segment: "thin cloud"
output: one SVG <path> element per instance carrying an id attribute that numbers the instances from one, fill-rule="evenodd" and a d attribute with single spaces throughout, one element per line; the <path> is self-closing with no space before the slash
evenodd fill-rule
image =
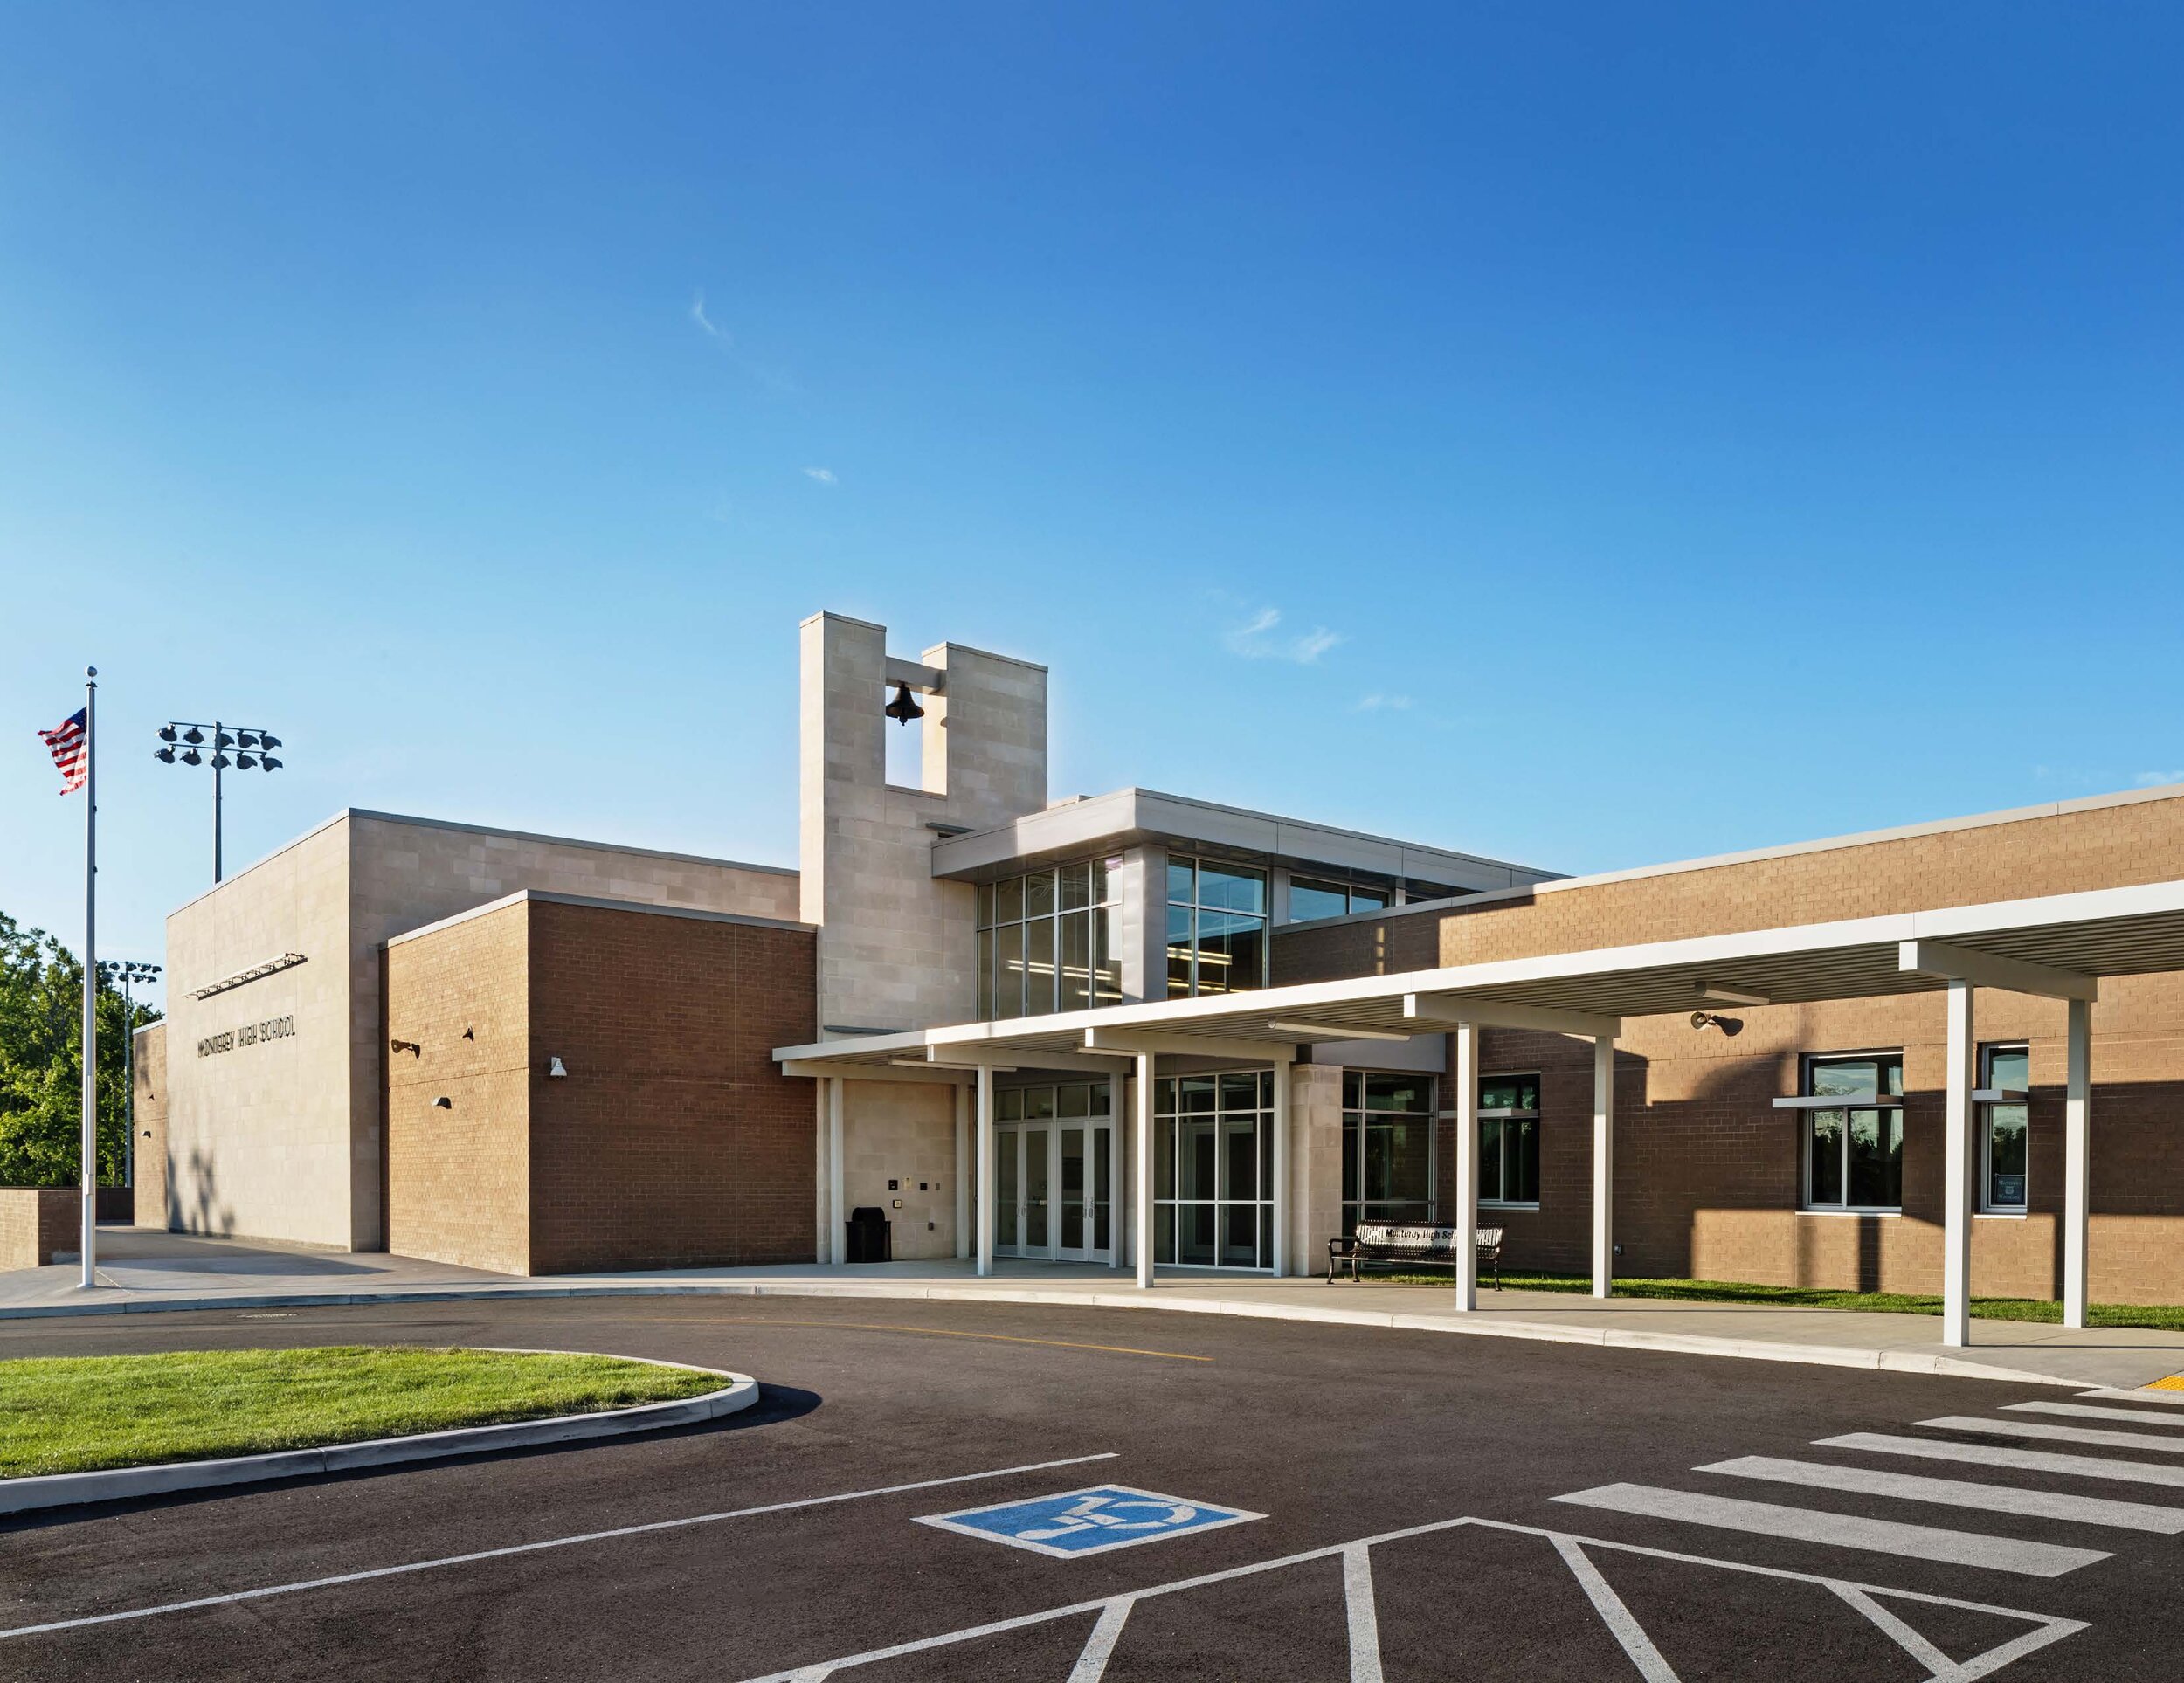
<path id="1" fill-rule="evenodd" d="M 1303 665 L 1316 664 L 1324 653 L 1344 640 L 1341 635 L 1319 625 L 1303 634 L 1292 635 L 1281 631 L 1282 615 L 1279 609 L 1268 605 L 1255 611 L 1247 621 L 1222 634 L 1224 645 L 1231 652 L 1243 658 L 1279 659 Z"/>
<path id="2" fill-rule="evenodd" d="M 2151 788 L 2184 782 L 2184 769 L 2160 771 L 2147 771 L 2138 773 L 2134 780 L 2135 785 L 2141 788 Z"/>
<path id="3" fill-rule="evenodd" d="M 831 486 L 838 484 L 838 478 L 834 472 L 828 468 L 821 466 L 805 466 L 801 470 L 807 477 L 821 484 Z"/>
<path id="4" fill-rule="evenodd" d="M 1390 711 L 1407 711 L 1414 705 L 1413 698 L 1406 694 L 1374 693 L 1363 697 L 1357 702 L 1355 710 L 1361 712 Z"/>
<path id="5" fill-rule="evenodd" d="M 724 346 L 732 346 L 734 341 L 732 335 L 715 324 L 706 313 L 704 293 L 699 290 L 694 293 L 688 312 L 689 319 L 707 335 Z"/>

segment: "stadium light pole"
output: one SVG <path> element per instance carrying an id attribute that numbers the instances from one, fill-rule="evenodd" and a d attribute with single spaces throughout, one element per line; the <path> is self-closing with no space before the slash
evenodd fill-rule
<path id="1" fill-rule="evenodd" d="M 227 727 L 217 721 L 209 726 L 184 721 L 170 721 L 157 732 L 162 745 L 155 750 L 155 757 L 164 763 L 210 764 L 214 773 L 213 866 L 215 885 L 223 879 L 221 774 L 232 766 L 243 771 L 259 768 L 268 772 L 280 769 L 283 763 L 268 751 L 281 747 L 281 739 L 259 728 Z M 209 757 L 200 750 L 210 746 Z"/>
<path id="2" fill-rule="evenodd" d="M 161 965 L 129 961 L 102 962 L 100 968 L 109 979 L 118 979 L 124 997 L 125 1068 L 125 1135 L 124 1186 L 133 1188 L 134 1142 L 136 1135 L 134 1114 L 134 1038 L 136 1027 L 134 1019 L 132 983 L 153 981 L 162 972 Z"/>

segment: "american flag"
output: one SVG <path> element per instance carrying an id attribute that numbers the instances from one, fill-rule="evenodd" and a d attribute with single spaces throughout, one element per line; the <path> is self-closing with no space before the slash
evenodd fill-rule
<path id="1" fill-rule="evenodd" d="M 89 765 L 89 740 L 86 727 L 86 710 L 81 708 L 54 729 L 38 732 L 64 777 L 63 795 L 83 787 L 87 779 Z"/>

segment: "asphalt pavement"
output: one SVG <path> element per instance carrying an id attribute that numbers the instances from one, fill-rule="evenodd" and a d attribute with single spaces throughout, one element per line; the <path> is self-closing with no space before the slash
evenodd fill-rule
<path id="1" fill-rule="evenodd" d="M 12 1323 L 5 1355 L 365 1342 L 598 1349 L 752 1372 L 767 1392 L 757 1408 L 712 1426 L 638 1438 L 33 1517 L 0 1528 L 0 1677 L 848 1680 L 1464 1679 L 2140 1679 L 2177 1676 L 2184 1620 L 2173 1590 L 2184 1555 L 2184 1405 L 1975 1381 L 1241 1318 L 953 1303 L 686 1298 L 375 1305 Z"/>

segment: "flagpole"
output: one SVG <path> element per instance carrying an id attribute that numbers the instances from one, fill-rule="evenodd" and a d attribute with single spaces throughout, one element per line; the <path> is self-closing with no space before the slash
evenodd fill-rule
<path id="1" fill-rule="evenodd" d="M 97 1088 L 96 1012 L 97 969 L 95 939 L 96 892 L 96 808 L 95 667 L 86 667 L 85 879 L 86 893 L 82 1041 L 80 1289 L 96 1286 Z"/>

